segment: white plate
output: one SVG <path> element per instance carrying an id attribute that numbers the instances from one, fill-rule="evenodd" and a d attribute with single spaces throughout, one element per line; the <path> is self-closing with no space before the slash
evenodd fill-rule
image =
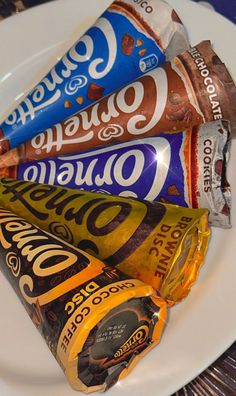
<path id="1" fill-rule="evenodd" d="M 235 257 L 236 253 L 236 209 L 234 204 L 232 216 L 234 227 L 227 231 L 214 229 L 207 258 L 199 279 L 186 301 L 177 307 L 172 309 L 168 325 L 160 345 L 141 361 L 130 376 L 107 392 L 107 396 L 128 396 L 132 394 L 139 396 L 166 396 L 171 394 L 196 376 L 216 359 L 235 340 L 236 330 L 236 289 L 235 285 L 236 273 Z M 43 6 L 37 7 L 0 23 L 0 116 L 10 107 L 15 97 L 19 96 L 36 76 L 43 75 L 49 64 L 53 64 L 58 54 L 81 33 L 109 4 L 110 0 L 58 0 Z M 75 392 L 70 389 L 59 367 L 27 316 L 11 288 L 0 274 L 1 287 L 0 292 L 0 396 L 73 396 Z M 211 39 L 215 48 L 236 78 L 236 48 L 233 41 L 236 33 L 236 27 L 225 19 L 213 12 L 187 0 L 170 0 L 181 16 L 189 31 L 192 45 L 204 39 Z M 229 176 L 234 192 L 236 193 L 236 180 L 233 176 L 233 167 L 236 160 L 236 140 L 233 144 Z"/>

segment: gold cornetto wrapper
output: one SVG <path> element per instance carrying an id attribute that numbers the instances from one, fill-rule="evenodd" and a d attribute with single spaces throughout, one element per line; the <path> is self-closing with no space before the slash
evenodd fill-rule
<path id="1" fill-rule="evenodd" d="M 108 265 L 119 269 L 129 275 L 151 285 L 160 292 L 170 305 L 180 301 L 188 295 L 192 285 L 195 281 L 206 254 L 210 232 L 208 224 L 208 211 L 204 209 L 193 209 L 160 203 L 136 200 L 85 191 L 47 185 L 12 179 L 0 179 L 0 205 L 20 215 L 40 227 L 99 258 Z"/>
<path id="2" fill-rule="evenodd" d="M 156 293 L 152 287 L 124 274 L 116 268 L 109 267 L 97 259 L 33 225 L 24 219 L 5 209 L 0 208 L 0 251 L 1 257 L 0 268 L 14 289 L 34 323 L 47 343 L 51 351 L 61 366 L 73 388 L 88 393 L 96 391 L 104 391 L 128 374 L 135 364 L 152 348 L 159 342 L 166 322 L 167 310 L 166 302 Z"/>

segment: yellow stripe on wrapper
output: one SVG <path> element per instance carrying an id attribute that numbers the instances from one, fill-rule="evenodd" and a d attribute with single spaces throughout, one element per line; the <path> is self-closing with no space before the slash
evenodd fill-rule
<path id="1" fill-rule="evenodd" d="M 159 203 L 154 203 L 95 193 L 87 192 L 11 179 L 1 179 L 0 188 L 0 204 L 8 209 L 13 210 L 38 226 L 60 237 L 74 245 L 96 256 L 107 264 L 120 269 L 128 275 L 143 281 L 158 289 L 171 306 L 186 297 L 195 281 L 200 268 L 203 263 L 207 248 L 210 232 L 208 224 L 208 212 L 204 209 L 192 209 Z"/>
<path id="2" fill-rule="evenodd" d="M 151 286 L 145 284 L 139 280 L 131 278 L 118 270 L 107 266 L 99 260 L 72 246 L 59 238 L 44 231 L 5 209 L 0 208 L 0 249 L 1 257 L 0 268 L 13 287 L 35 325 L 38 329 L 65 373 L 69 382 L 74 389 L 87 392 L 106 390 L 120 379 L 124 377 L 140 359 L 146 353 L 159 342 L 165 325 L 167 313 L 167 306 L 163 299 L 156 294 Z"/>

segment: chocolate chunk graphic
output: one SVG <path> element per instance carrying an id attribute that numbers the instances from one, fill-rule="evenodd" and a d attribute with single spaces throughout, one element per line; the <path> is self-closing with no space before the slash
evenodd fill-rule
<path id="1" fill-rule="evenodd" d="M 94 100 L 95 101 L 99 100 L 103 96 L 104 88 L 94 83 L 91 83 L 88 88 L 87 94 L 87 98 L 90 100 Z"/>
<path id="2" fill-rule="evenodd" d="M 183 101 L 180 95 L 181 94 L 175 93 L 174 93 L 171 95 L 170 96 L 169 100 L 172 105 L 178 105 Z"/>
<path id="3" fill-rule="evenodd" d="M 167 190 L 168 195 L 173 196 L 179 196 L 180 194 L 180 193 L 176 185 L 174 184 L 172 185 L 170 185 Z"/>
<path id="4" fill-rule="evenodd" d="M 145 49 L 143 49 L 139 51 L 139 55 L 142 56 L 144 56 L 146 54 L 147 50 Z"/>
<path id="5" fill-rule="evenodd" d="M 137 39 L 136 44 L 138 46 L 144 45 L 143 44 L 143 40 L 141 39 Z"/>
<path id="6" fill-rule="evenodd" d="M 64 103 L 64 107 L 67 108 L 71 108 L 71 106 L 72 106 L 70 101 L 68 100 L 67 99 Z"/>
<path id="7" fill-rule="evenodd" d="M 166 115 L 166 119 L 170 121 L 178 121 L 191 122 L 193 115 L 191 109 L 186 106 L 182 106 L 180 105 L 178 106 L 173 106 Z"/>
<path id="8" fill-rule="evenodd" d="M 192 112 L 190 107 L 186 100 L 183 100 L 183 99 L 179 93 L 175 92 L 170 95 L 168 103 L 169 103 L 167 110 L 166 118 L 170 121 L 181 121 L 190 122 L 192 119 Z"/>
<path id="9" fill-rule="evenodd" d="M 218 173 L 216 174 L 220 176 L 222 175 L 223 165 L 223 160 L 219 159 L 221 160 L 217 160 L 217 162 L 215 164 L 215 172 Z"/>
<path id="10" fill-rule="evenodd" d="M 122 42 L 122 46 L 121 44 L 122 50 L 122 54 L 130 56 L 132 54 L 134 47 L 134 38 L 130 35 L 126 33 L 123 35 Z"/>
<path id="11" fill-rule="evenodd" d="M 171 204 L 171 202 L 165 198 L 164 197 L 160 197 L 159 202 L 164 203 Z"/>
<path id="12" fill-rule="evenodd" d="M 76 99 L 76 102 L 81 105 L 82 105 L 84 100 L 82 96 L 78 96 Z"/>

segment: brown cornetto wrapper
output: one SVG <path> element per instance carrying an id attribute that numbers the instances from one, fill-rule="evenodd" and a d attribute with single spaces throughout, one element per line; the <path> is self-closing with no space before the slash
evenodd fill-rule
<path id="1" fill-rule="evenodd" d="M 233 135 L 236 129 L 236 87 L 226 67 L 213 50 L 209 41 L 204 41 L 195 47 L 174 58 L 171 62 L 167 62 L 164 66 L 154 69 L 137 80 L 91 106 L 40 134 L 24 144 L 0 157 L 0 167 L 12 166 L 25 161 L 78 152 L 113 143 L 126 141 L 143 137 L 152 136 L 164 131 L 178 131 L 210 121 L 222 119 L 230 120 Z"/>
<path id="2" fill-rule="evenodd" d="M 192 209 L 166 204 L 131 199 L 53 186 L 10 179 L 0 179 L 0 205 L 22 216 L 37 226 L 63 238 L 73 245 L 98 257 L 108 265 L 119 269 L 130 276 L 141 280 L 158 290 L 171 306 L 187 296 L 197 276 L 206 254 L 210 232 L 208 224 L 208 211 L 204 209 Z"/>
<path id="3" fill-rule="evenodd" d="M 114 385 L 117 381 L 127 375 L 136 363 L 142 357 L 159 342 L 164 328 L 167 312 L 166 304 L 162 298 L 154 292 L 153 288 L 136 279 L 131 278 L 116 269 L 107 266 L 99 260 L 72 246 L 60 239 L 42 230 L 7 210 L 0 208 L 0 251 L 1 257 L 0 268 L 14 289 L 34 323 L 47 343 L 51 351 L 61 366 L 71 385 L 74 389 L 86 392 L 103 391 Z"/>

